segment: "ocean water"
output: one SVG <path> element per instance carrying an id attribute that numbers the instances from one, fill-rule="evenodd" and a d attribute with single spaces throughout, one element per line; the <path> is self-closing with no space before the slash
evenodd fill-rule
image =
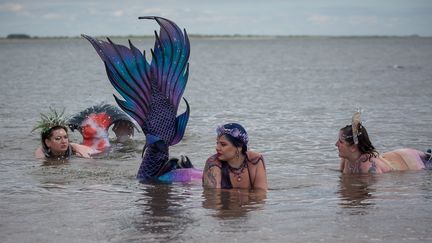
<path id="1" fill-rule="evenodd" d="M 335 144 L 340 128 L 350 123 L 351 114 L 360 106 L 363 111 L 363 120 L 372 141 L 380 152 L 406 147 L 424 150 L 432 147 L 432 38 L 408 37 L 400 38 L 289 37 L 285 38 L 191 39 L 190 76 L 184 96 L 190 103 L 191 115 L 184 139 L 170 150 L 171 156 L 188 155 L 197 168 L 203 168 L 206 158 L 214 153 L 216 126 L 228 122 L 240 122 L 249 131 L 251 149 L 263 153 L 267 166 L 269 189 L 267 193 L 236 191 L 220 192 L 202 189 L 200 182 L 186 184 L 154 185 L 139 184 L 135 178 L 141 159 L 141 150 L 146 140 L 141 132 L 137 134 L 132 142 L 104 157 L 95 159 L 72 158 L 68 163 L 48 165 L 33 158 L 34 152 L 40 143 L 38 133 L 30 133 L 40 114 L 52 107 L 71 115 L 99 102 L 114 103 L 114 90 L 107 79 L 103 64 L 89 43 L 83 39 L 0 40 L 0 234 L 2 242 L 237 242 L 419 242 L 432 241 L 432 171 L 422 171 L 360 176 L 342 176 L 337 170 L 339 161 Z M 153 46 L 153 39 L 135 39 L 131 41 L 142 50 Z M 80 142 L 78 134 L 71 133 L 73 142 Z M 114 39 L 116 43 L 127 44 L 127 39 Z M 186 108 L 182 102 L 179 113 Z"/>

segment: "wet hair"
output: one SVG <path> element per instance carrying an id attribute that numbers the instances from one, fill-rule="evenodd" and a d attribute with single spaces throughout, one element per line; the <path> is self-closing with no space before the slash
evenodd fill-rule
<path id="1" fill-rule="evenodd" d="M 358 129 L 359 133 L 357 137 L 358 138 L 358 142 L 357 146 L 361 154 L 368 154 L 368 160 L 372 158 L 373 157 L 377 157 L 379 153 L 377 152 L 375 148 L 372 144 L 369 138 L 366 128 L 360 123 L 359 125 L 358 123 Z M 352 129 L 352 125 L 348 125 L 343 128 L 339 130 L 342 132 L 342 136 L 344 140 L 345 141 L 351 145 L 355 144 L 354 143 L 353 133 Z"/>
<path id="2" fill-rule="evenodd" d="M 235 147 L 240 147 L 242 148 L 241 153 L 245 155 L 246 155 L 247 149 L 248 138 L 246 130 L 240 124 L 234 123 L 229 123 L 222 126 L 217 129 L 218 137 L 225 135 L 228 141 L 232 143 Z M 236 132 L 231 132 L 234 130 Z M 235 134 L 236 136 L 233 135 Z"/>

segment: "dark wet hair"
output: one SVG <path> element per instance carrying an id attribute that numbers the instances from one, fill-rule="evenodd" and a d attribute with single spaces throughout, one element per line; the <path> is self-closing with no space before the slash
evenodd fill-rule
<path id="1" fill-rule="evenodd" d="M 219 137 L 223 135 L 236 147 L 240 147 L 242 148 L 241 153 L 245 155 L 246 155 L 247 149 L 248 138 L 247 133 L 243 126 L 239 124 L 235 123 L 228 123 L 218 128 L 217 131 Z M 230 134 L 236 134 L 236 137 L 232 135 Z M 237 130 L 236 132 L 232 132 L 233 130 Z"/>
<path id="2" fill-rule="evenodd" d="M 369 138 L 366 128 L 360 123 L 358 126 L 359 135 L 357 136 L 358 140 L 358 142 L 357 146 L 361 154 L 368 154 L 368 159 L 372 158 L 373 157 L 377 157 L 379 153 L 377 152 L 375 148 L 372 144 Z M 345 141 L 352 145 L 354 144 L 354 140 L 352 128 L 352 125 L 348 125 L 341 129 L 340 130 Z"/>

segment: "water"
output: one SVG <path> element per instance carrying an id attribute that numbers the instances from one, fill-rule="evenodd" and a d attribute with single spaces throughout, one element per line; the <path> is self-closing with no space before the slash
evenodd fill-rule
<path id="1" fill-rule="evenodd" d="M 184 95 L 191 105 L 191 115 L 184 140 L 170 150 L 172 157 L 187 153 L 197 168 L 203 168 L 206 158 L 214 152 L 216 126 L 226 122 L 241 122 L 249 132 L 251 148 L 264 154 L 267 163 L 269 190 L 266 194 L 239 191 L 225 192 L 203 191 L 200 183 L 164 185 L 140 185 L 135 179 L 144 140 L 143 133 L 137 135 L 125 154 L 118 150 L 106 158 L 90 159 L 74 158 L 67 164 L 47 165 L 34 159 L 33 154 L 39 143 L 38 133 L 30 133 L 41 112 L 46 112 L 50 106 L 59 109 L 66 108 L 66 114 L 73 114 L 87 107 L 103 101 L 113 104 L 113 89 L 107 80 L 102 63 L 90 44 L 81 39 L 0 40 L 0 120 L 0 235 L 3 242 L 218 242 L 224 241 L 313 242 L 423 242 L 432 240 L 432 171 L 395 173 L 373 176 L 342 176 L 336 170 L 339 164 L 335 144 L 339 128 L 350 122 L 350 117 L 357 107 L 363 108 L 364 125 L 368 128 L 371 139 L 379 151 L 408 147 L 424 150 L 432 146 L 432 88 L 432 38 L 288 38 L 238 39 L 191 39 L 190 78 Z M 152 47 L 153 39 L 132 39 L 140 49 Z M 80 141 L 78 134 L 71 134 L 74 141 Z M 126 45 L 126 39 L 114 40 Z M 186 108 L 182 102 L 180 113 Z"/>

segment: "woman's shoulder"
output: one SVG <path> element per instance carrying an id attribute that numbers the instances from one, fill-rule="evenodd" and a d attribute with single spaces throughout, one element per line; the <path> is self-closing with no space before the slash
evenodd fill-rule
<path id="1" fill-rule="evenodd" d="M 207 159 L 206 163 L 206 167 L 209 168 L 215 166 L 219 167 L 220 168 L 222 164 L 221 165 L 221 161 L 217 159 L 217 154 L 215 154 L 211 156 Z"/>
<path id="2" fill-rule="evenodd" d="M 41 159 L 45 158 L 45 155 L 41 146 L 37 148 L 35 152 L 35 156 L 37 159 Z"/>
<path id="3" fill-rule="evenodd" d="M 247 155 L 248 159 L 249 162 L 255 165 L 256 164 L 260 161 L 263 161 L 264 164 L 264 160 L 263 155 L 257 152 L 253 151 L 247 151 Z"/>

